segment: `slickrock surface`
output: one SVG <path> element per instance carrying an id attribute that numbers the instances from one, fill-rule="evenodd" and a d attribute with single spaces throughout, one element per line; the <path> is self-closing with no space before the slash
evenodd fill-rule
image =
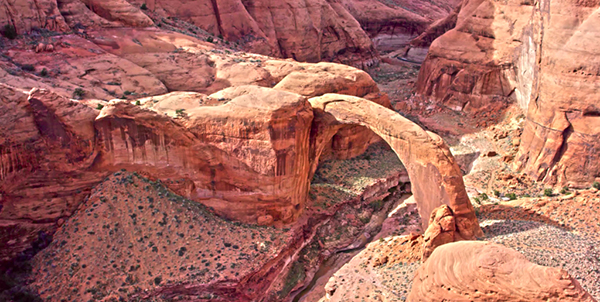
<path id="1" fill-rule="evenodd" d="M 548 299 L 556 299 L 560 301 L 595 301 L 566 271 L 556 268 L 543 267 L 530 262 L 521 254 L 513 250 L 497 244 L 473 241 L 463 241 L 448 244 L 438 247 L 427 261 L 417 270 L 408 300 L 415 301 L 464 300 L 491 301 L 548 301 Z"/>
<path id="2" fill-rule="evenodd" d="M 514 102 L 528 112 L 518 155 L 514 165 L 535 180 L 558 185 L 570 185 L 581 188 L 599 180 L 600 160 L 597 150 L 600 125 L 598 121 L 597 88 L 600 78 L 598 71 L 598 48 L 594 46 L 600 43 L 597 26 L 600 4 L 596 1 L 588 2 L 566 1 L 541 2 L 464 0 L 458 16 L 456 26 L 433 42 L 418 79 L 417 92 L 422 95 L 455 110 L 480 115 L 482 111 L 497 111 L 505 107 L 508 102 Z"/>

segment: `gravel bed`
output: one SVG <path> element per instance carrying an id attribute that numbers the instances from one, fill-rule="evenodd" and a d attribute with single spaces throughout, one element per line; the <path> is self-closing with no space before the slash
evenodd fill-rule
<path id="1" fill-rule="evenodd" d="M 486 236 L 486 240 L 504 245 L 520 252 L 532 262 L 540 265 L 552 267 L 559 267 L 567 271 L 573 277 L 577 279 L 584 288 L 596 299 L 600 299 L 600 246 L 597 240 L 576 234 L 557 227 L 538 222 L 515 220 L 483 220 L 480 224 Z"/>
<path id="2" fill-rule="evenodd" d="M 381 285 L 388 289 L 396 295 L 392 301 L 405 301 L 412 287 L 413 278 L 416 271 L 421 265 L 421 261 L 415 263 L 388 265 L 386 265 L 376 269 L 381 279 Z"/>

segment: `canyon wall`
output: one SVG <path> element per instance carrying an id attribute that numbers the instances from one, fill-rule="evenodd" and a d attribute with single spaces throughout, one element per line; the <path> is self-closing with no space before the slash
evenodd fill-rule
<path id="1" fill-rule="evenodd" d="M 0 11 L 0 25 L 10 24 L 21 34 L 37 29 L 64 32 L 73 31 L 84 34 L 93 29 L 112 27 L 151 27 L 183 21 L 192 27 L 184 29 L 195 34 L 201 31 L 240 45 L 250 52 L 308 62 L 331 61 L 366 68 L 380 62 L 377 49 L 392 50 L 406 45 L 435 21 L 446 17 L 457 4 L 458 0 L 422 2 L 399 0 L 383 2 L 379 1 L 335 0 L 283 1 L 268 0 L 252 1 L 230 0 L 225 1 L 205 0 L 112 0 L 108 1 L 86 0 L 45 0 L 41 2 L 21 0 L 12 2 L 6 1 Z"/>
<path id="2" fill-rule="evenodd" d="M 516 159 L 515 166 L 537 180 L 559 185 L 586 186 L 600 178 L 599 146 L 600 125 L 597 102 L 600 78 L 597 46 L 600 42 L 597 28 L 590 24 L 598 24 L 600 1 L 551 1 L 529 2 L 517 1 L 465 0 L 459 12 L 456 27 L 434 41 L 420 72 L 417 85 L 417 93 L 455 110 L 475 114 L 484 111 L 496 111 L 506 107 L 510 103 L 515 103 L 528 113 L 519 153 Z"/>

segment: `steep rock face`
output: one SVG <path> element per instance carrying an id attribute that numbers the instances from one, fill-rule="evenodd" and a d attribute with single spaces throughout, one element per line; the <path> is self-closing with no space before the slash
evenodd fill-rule
<path id="1" fill-rule="evenodd" d="M 305 98 L 298 95 L 254 86 L 240 86 L 222 91 L 210 97 L 222 103 L 214 106 L 195 106 L 179 113 L 182 117 L 174 120 L 125 102 L 119 102 L 106 106 L 96 120 L 96 128 L 100 134 L 101 151 L 96 168 L 114 170 L 121 167 L 154 175 L 164 181 L 186 180 L 194 184 L 178 193 L 212 207 L 218 213 L 231 219 L 253 223 L 262 215 L 270 215 L 279 221 L 289 222 L 299 215 L 306 199 L 308 167 L 307 159 L 308 141 L 312 112 Z M 183 111 L 179 103 L 172 103 L 170 111 Z M 170 107 L 166 104 L 162 104 L 163 110 Z"/>
<path id="2" fill-rule="evenodd" d="M 429 217 L 431 212 L 436 208 L 444 204 L 448 205 L 454 214 L 456 230 L 454 239 L 472 239 L 483 235 L 479 226 L 472 206 L 465 190 L 461 172 L 448 148 L 440 137 L 424 130 L 417 125 L 398 114 L 375 103 L 356 97 L 332 94 L 323 95 L 325 96 L 309 99 L 315 111 L 315 123 L 314 130 L 318 135 L 311 137 L 311 155 L 312 163 L 311 172 L 316 169 L 315 159 L 319 157 L 326 143 L 342 124 L 357 124 L 367 127 L 383 138 L 392 148 L 408 171 L 412 189 L 421 217 Z M 423 219 L 424 228 L 427 228 L 427 220 Z"/>
<path id="3" fill-rule="evenodd" d="M 600 20 L 600 2 L 596 1 L 581 2 L 577 1 L 547 2 L 540 3 L 539 22 L 539 65 L 533 87 L 520 149 L 516 159 L 516 165 L 533 178 L 555 184 L 579 187 L 587 186 L 594 181 L 600 181 L 600 107 L 598 103 L 600 83 L 600 51 L 596 45 L 600 45 L 600 30 L 597 25 Z"/>
<path id="4" fill-rule="evenodd" d="M 529 59 L 535 58 L 535 54 L 525 53 L 519 57 L 517 50 L 531 33 L 531 19 L 534 9 L 533 5 L 516 1 L 503 2 L 490 0 L 464 0 L 458 14 L 455 28 L 447 32 L 432 43 L 428 54 L 419 74 L 417 89 L 417 93 L 431 98 L 455 110 L 462 110 L 473 113 L 483 110 L 492 110 L 504 107 L 508 101 L 518 99 L 526 108 L 528 96 L 520 96 L 524 89 L 515 90 L 517 77 L 528 77 L 523 73 L 527 70 L 514 68 L 517 62 L 529 63 Z"/>
<path id="5" fill-rule="evenodd" d="M 14 26 L 18 34 L 23 34 L 37 28 L 60 32 L 66 32 L 72 29 L 78 29 L 90 26 L 119 26 L 142 27 L 154 26 L 154 22 L 137 7 L 132 6 L 129 2 L 122 0 L 99 1 L 95 0 L 46 0 L 40 1 L 19 0 L 15 1 L 3 1 L 0 11 L 0 24 L 9 24 Z"/>
<path id="6" fill-rule="evenodd" d="M 343 0 L 341 2 L 358 22 L 367 33 L 372 38 L 376 48 L 380 51 L 393 51 L 407 46 L 411 40 L 426 30 L 431 23 L 444 18 L 456 7 L 460 1 L 455 0 L 447 1 L 421 1 L 399 0 L 377 1 Z"/>
<path id="7" fill-rule="evenodd" d="M 63 32 L 70 30 L 57 6 L 56 0 L 45 0 L 41 1 L 31 0 L 22 0 L 14 1 L 2 0 L 0 11 L 0 25 L 13 25 L 19 35 L 30 31 L 34 28 L 43 28 L 54 31 Z"/>
<path id="8" fill-rule="evenodd" d="M 552 2 L 548 1 L 534 2 L 509 1 L 505 3 L 494 1 L 467 0 L 463 2 L 455 28 L 434 41 L 420 72 L 417 87 L 418 93 L 456 110 L 473 113 L 503 108 L 510 102 L 515 102 L 528 113 L 519 153 L 514 165 L 535 179 L 558 185 L 586 186 L 600 177 L 598 134 L 600 136 L 599 109 L 595 101 L 600 83 L 596 45 L 600 42 L 597 28 L 591 25 L 598 23 L 600 4 L 596 1 L 589 2 L 567 1 Z"/>
<path id="9" fill-rule="evenodd" d="M 28 94 L 2 84 L 1 122 L 3 131 L 0 137 L 0 208 L 1 241 L 7 246 L 0 251 L 0 261 L 8 260 L 17 253 L 28 248 L 33 240 L 37 239 L 40 231 L 51 232 L 55 229 L 59 220 L 70 216 L 90 190 L 93 185 L 98 182 L 107 174 L 103 171 L 91 171 L 90 168 L 96 155 L 93 120 L 98 112 L 85 105 L 45 91 L 35 90 Z"/>
<path id="10" fill-rule="evenodd" d="M 323 0 L 297 1 L 275 1 L 271 0 L 251 1 L 230 0 L 226 1 L 213 1 L 205 0 L 199 1 L 177 0 L 175 1 L 149 1 L 148 7 L 159 14 L 179 17 L 200 27 L 215 35 L 221 35 L 228 40 L 246 44 L 251 52 L 280 57 L 293 58 L 299 61 L 313 62 L 332 61 L 367 66 L 377 61 L 377 55 L 372 43 L 357 21 L 347 11 L 343 6 Z"/>
<path id="11" fill-rule="evenodd" d="M 408 298 L 409 301 L 438 301 L 442 300 L 461 301 L 465 300 L 488 301 L 595 301 L 580 285 L 576 280 L 569 276 L 567 272 L 558 268 L 544 267 L 529 262 L 522 254 L 501 245 L 486 242 L 468 241 L 445 244 L 437 248 L 430 257 L 416 272 L 412 289 Z"/>

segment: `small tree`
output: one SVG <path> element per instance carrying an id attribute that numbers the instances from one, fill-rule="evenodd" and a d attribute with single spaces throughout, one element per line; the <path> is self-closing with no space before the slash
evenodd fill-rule
<path id="1" fill-rule="evenodd" d="M 553 190 L 550 188 L 548 188 L 544 190 L 544 195 L 549 197 L 553 195 Z"/>
<path id="2" fill-rule="evenodd" d="M 143 3 L 140 7 L 140 9 L 145 10 L 147 10 L 148 9 L 146 3 Z"/>
<path id="3" fill-rule="evenodd" d="M 9 39 L 13 39 L 17 38 L 18 35 L 15 27 L 11 24 L 6 24 L 2 29 L 2 35 L 7 38 Z"/>

